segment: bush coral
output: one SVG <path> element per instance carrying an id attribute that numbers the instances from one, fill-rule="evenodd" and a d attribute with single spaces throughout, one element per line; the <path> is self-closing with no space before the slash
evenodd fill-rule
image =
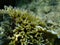
<path id="1" fill-rule="evenodd" d="M 3 35 L 1 33 L 3 32 L 4 36 L 1 36 L 4 42 L 2 43 L 5 43 L 1 45 L 54 45 L 54 41 L 57 37 L 58 36 L 54 33 L 52 33 L 53 29 L 52 31 L 46 28 L 47 26 L 47 25 L 44 21 L 40 20 L 41 19 L 37 17 L 39 16 L 35 16 L 24 10 L 21 10 L 17 8 L 7 7 L 5 7 L 5 9 L 0 10 L 0 18 L 1 16 L 0 22 L 1 28 L 3 28 L 3 30 L 1 29 L 0 33 L 1 32 L 0 34 Z M 1 41 L 2 41 L 2 40 L 1 39 Z M 8 42 L 5 42 L 6 41 Z"/>

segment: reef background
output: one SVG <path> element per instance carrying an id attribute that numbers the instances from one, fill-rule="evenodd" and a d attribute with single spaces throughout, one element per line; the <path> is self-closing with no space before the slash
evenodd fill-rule
<path id="1" fill-rule="evenodd" d="M 32 14 L 32 15 L 37 16 L 41 19 L 42 22 L 46 23 L 45 29 L 47 27 L 47 30 L 52 30 L 57 33 L 57 36 L 58 37 L 55 42 L 56 44 L 53 45 L 60 45 L 59 43 L 60 42 L 60 0 L 9 0 L 7 1 L 7 0 L 5 0 L 3 1 L 3 0 L 0 0 L 1 3 L 0 3 L 0 7 L 2 9 L 4 8 L 4 11 L 1 12 L 4 12 L 6 9 L 9 10 L 9 9 L 13 9 L 12 7 L 14 7 L 14 9 L 16 9 L 19 8 L 20 10 L 26 11 Z M 14 25 L 14 22 L 11 22 L 12 20 L 11 17 L 8 16 L 8 14 L 0 14 L 0 18 L 1 18 L 0 20 L 0 32 L 6 32 L 4 30 L 6 27 L 7 26 L 7 29 L 11 30 L 14 29 L 14 27 L 15 25 Z M 1 35 L 1 37 L 0 37 L 0 41 L 1 42 L 0 45 L 4 45 L 2 44 L 4 42 L 1 40 L 2 39 L 2 37 L 6 36 L 3 34 L 3 35 Z M 10 24 L 11 23 L 11 26 L 7 25 L 5 26 L 5 23 Z M 6 6 L 12 6 L 12 7 L 8 7 L 7 9 Z M 4 15 L 4 18 L 2 18 L 3 16 L 2 15 Z M 12 29 L 8 29 L 11 28 L 12 25 Z M 7 30 L 7 32 L 10 32 Z M 14 25 L 13 27 L 12 24 Z M 7 43 L 10 41 L 6 42 Z M 4 7 L 5 4 L 5 7 Z M 2 21 L 2 20 L 4 20 Z M 9 22 L 9 21 L 11 21 Z M 4 27 L 2 28 L 2 27 Z M 15 10 L 16 11 L 16 10 Z M 13 11 L 12 11 L 13 12 Z M 30 14 L 29 14 L 30 15 Z M 6 16 L 5 16 L 6 15 Z M 5 26 L 5 27 L 4 26 Z M 43 26 L 42 26 L 43 27 Z M 2 30 L 2 31 L 1 31 Z M 1 33 L 0 33 L 1 34 Z M 5 39 L 4 39 L 5 40 Z M 14 44 L 13 45 L 14 45 Z"/>

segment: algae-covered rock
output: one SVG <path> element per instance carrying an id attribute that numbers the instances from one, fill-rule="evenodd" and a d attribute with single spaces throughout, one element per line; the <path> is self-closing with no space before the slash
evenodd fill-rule
<path id="1" fill-rule="evenodd" d="M 5 9 L 1 10 L 0 11 L 0 16 L 1 14 L 0 18 L 1 16 L 0 23 L 1 21 L 1 26 L 4 30 L 3 34 L 5 34 L 3 40 L 4 38 L 3 42 L 4 40 L 4 43 L 7 43 L 2 45 L 54 45 L 54 42 L 57 37 L 57 34 L 53 33 L 55 31 L 47 29 L 47 24 L 43 21 L 37 16 L 32 15 L 32 14 L 27 11 L 18 9 L 19 8 L 5 7 Z M 1 33 L 0 32 L 0 34 L 1 34 Z M 2 41 L 2 40 L 1 39 L 1 41 Z M 6 41 L 8 42 L 5 42 Z"/>

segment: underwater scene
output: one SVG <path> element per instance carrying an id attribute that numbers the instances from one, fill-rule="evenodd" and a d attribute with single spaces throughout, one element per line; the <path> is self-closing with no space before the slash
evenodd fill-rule
<path id="1" fill-rule="evenodd" d="M 0 0 L 0 45 L 60 45 L 60 0 Z"/>

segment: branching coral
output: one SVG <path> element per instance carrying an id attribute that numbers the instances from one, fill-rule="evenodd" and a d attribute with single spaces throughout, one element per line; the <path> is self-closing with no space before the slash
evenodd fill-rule
<path id="1" fill-rule="evenodd" d="M 5 14 L 9 15 L 7 16 L 8 17 L 8 16 L 12 18 L 6 18 L 11 20 L 7 20 L 7 22 L 6 23 L 4 23 L 5 24 L 3 28 L 6 31 L 4 33 L 6 37 L 6 40 L 8 40 L 8 43 L 6 45 L 53 45 L 54 44 L 54 40 L 57 38 L 57 35 L 56 34 L 54 34 L 52 32 L 50 32 L 51 31 L 46 29 L 46 23 L 43 21 L 40 20 L 40 18 L 37 17 L 37 16 L 34 16 L 29 13 L 27 11 L 24 10 L 23 11 L 19 9 L 13 8 L 12 7 L 5 7 L 5 9 L 4 10 L 0 10 L 0 14 L 2 14 L 2 15 L 6 16 Z M 5 44 L 4 45 L 5 45 Z"/>

